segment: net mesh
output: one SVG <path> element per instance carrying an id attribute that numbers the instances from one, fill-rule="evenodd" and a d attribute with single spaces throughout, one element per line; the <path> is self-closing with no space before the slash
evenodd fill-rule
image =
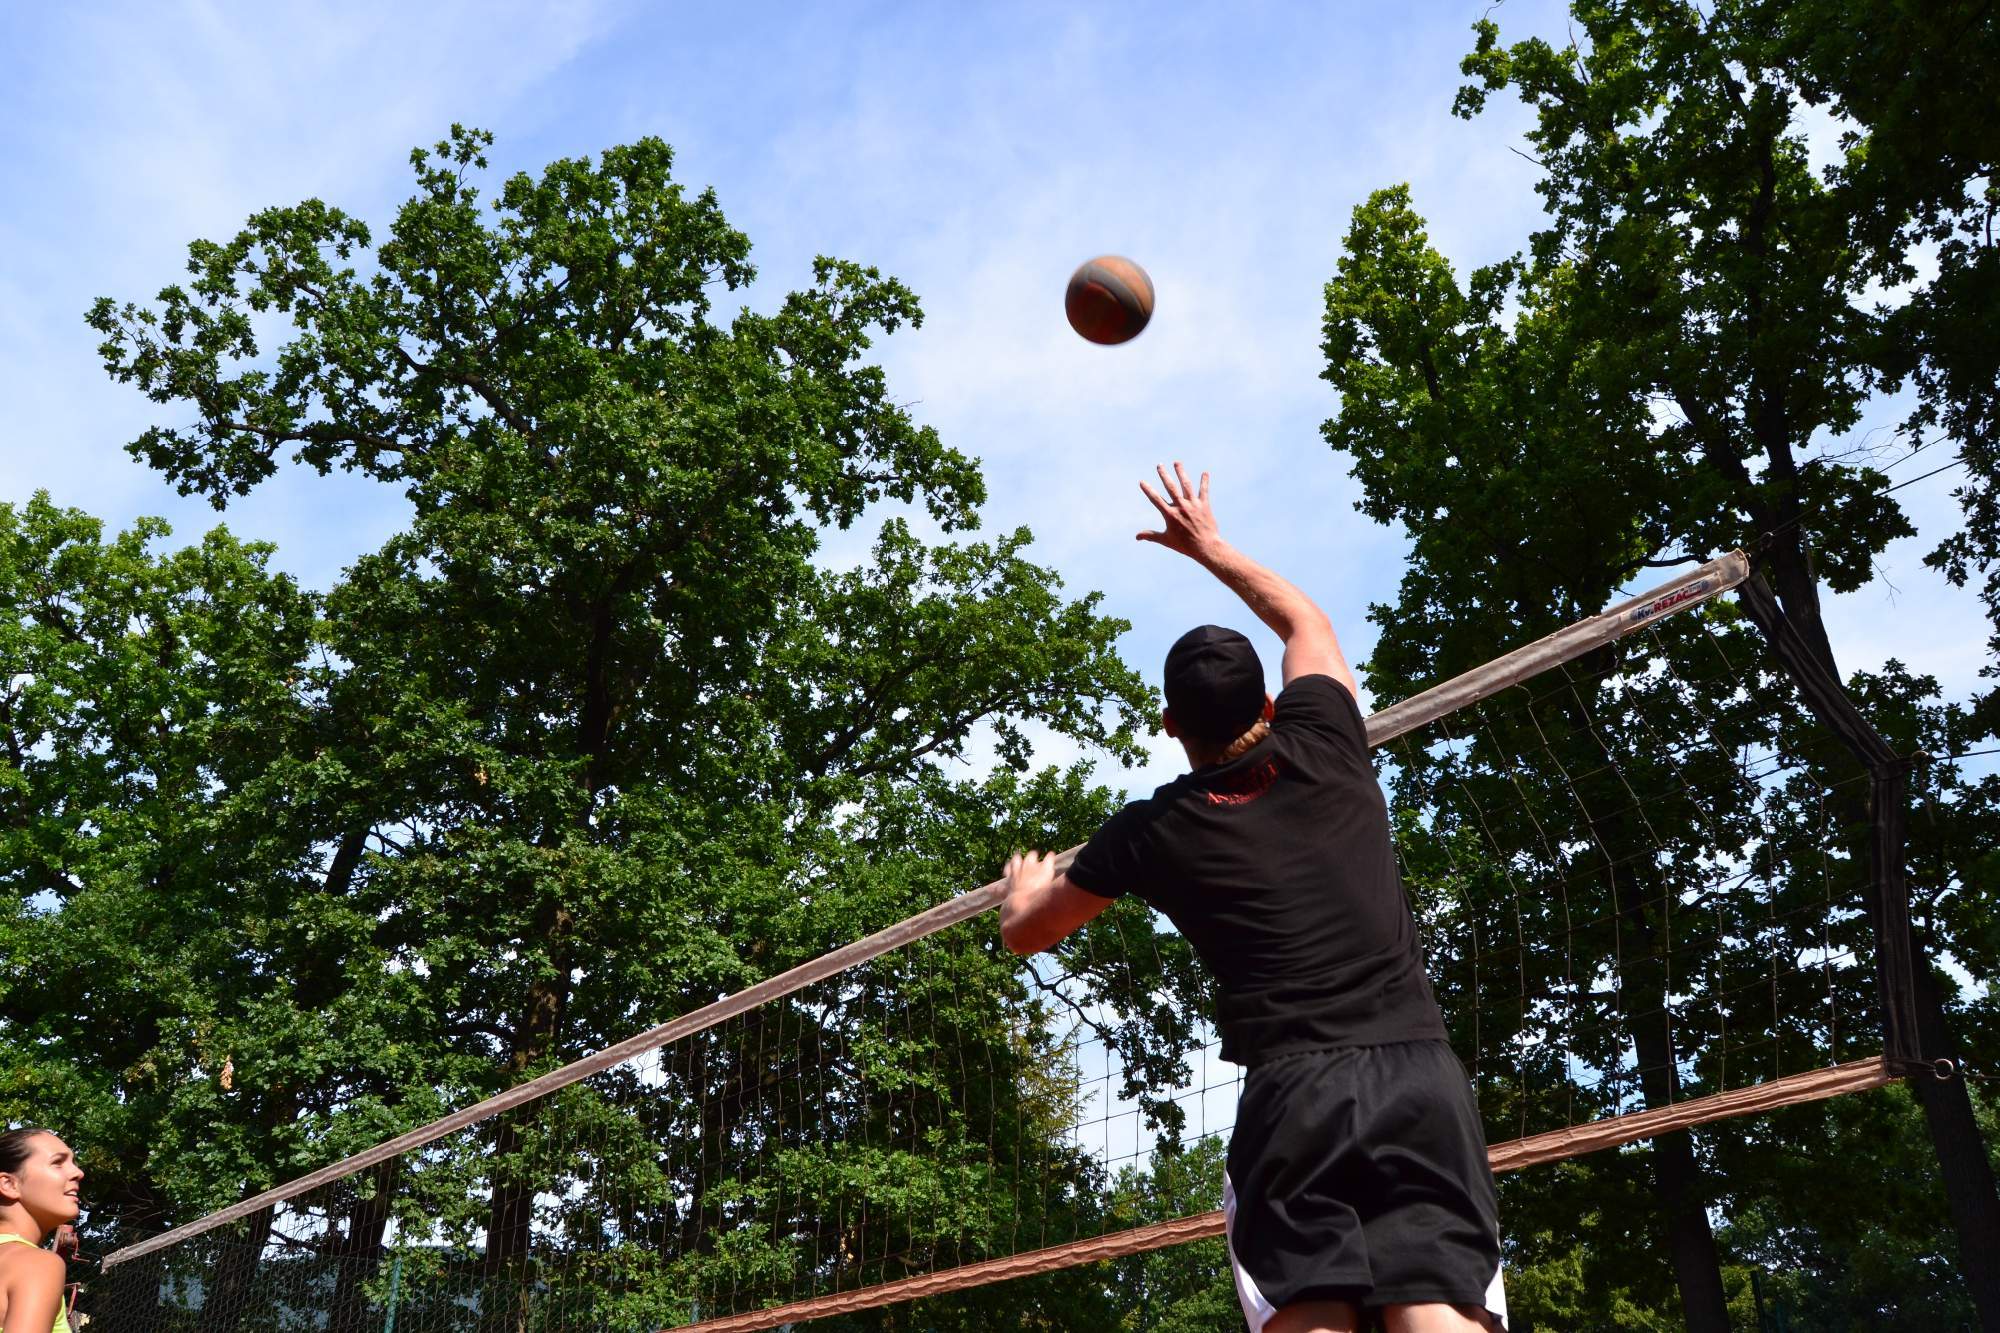
<path id="1" fill-rule="evenodd" d="M 1765 669 L 1750 631 L 1690 616 L 1624 639 L 1394 742 L 1385 777 L 1392 791 L 1400 862 L 1425 924 L 1429 961 L 1457 1048 L 1473 1073 L 1490 1139 L 1518 1138 L 1747 1086 L 1881 1051 L 1864 869 L 1849 852 L 1857 831 L 1841 827 L 1841 802 L 1865 796 L 1867 778 L 1851 760 L 1818 747 L 1803 708 L 1783 678 Z"/>
<path id="2" fill-rule="evenodd" d="M 1122 900 L 1053 953 L 1018 960 L 999 946 L 990 885 L 958 921 L 397 1153 L 199 1232 L 115 1255 L 89 1294 L 98 1329 L 750 1329 L 827 1315 L 825 1327 L 899 1327 L 894 1300 L 924 1296 L 924 1328 L 1107 1327 L 1213 1295 L 1224 1258 L 1212 1237 L 1240 1071 L 1219 1059 L 1204 975 L 1184 941 L 1137 900 Z M 1723 604 L 1566 647 L 1413 729 L 1371 719 L 1398 852 L 1441 1005 L 1495 1145 L 1622 1123 L 1688 1105 L 1696 1119 L 1752 1106 L 1729 1098 L 1882 1051 L 1864 870 L 1852 821 L 1859 769 L 1815 730 L 1789 686 Z"/>

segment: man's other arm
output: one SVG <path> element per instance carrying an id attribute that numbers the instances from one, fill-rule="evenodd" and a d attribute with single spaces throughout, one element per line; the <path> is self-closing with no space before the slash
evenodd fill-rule
<path id="1" fill-rule="evenodd" d="M 1055 856 L 1031 851 L 1011 856 L 1005 869 L 1010 888 L 1000 907 L 1002 945 L 1017 954 L 1026 955 L 1048 949 L 1100 914 L 1115 900 L 1080 889 L 1055 869 Z"/>

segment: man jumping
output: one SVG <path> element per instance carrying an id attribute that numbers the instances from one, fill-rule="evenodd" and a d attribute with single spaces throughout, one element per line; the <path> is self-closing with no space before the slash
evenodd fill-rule
<path id="1" fill-rule="evenodd" d="M 1353 678 L 1327 617 L 1302 591 L 1223 541 L 1210 508 L 1206 473 L 1196 490 L 1177 462 L 1174 480 L 1159 468 L 1164 495 L 1140 483 L 1165 525 L 1137 535 L 1194 559 L 1229 587 L 1284 641 L 1282 694 L 1272 702 L 1253 646 L 1238 632 L 1204 625 L 1179 638 L 1165 658 L 1163 729 L 1183 744 L 1192 771 L 1113 815 L 1061 875 L 1041 852 L 1013 856 L 1000 918 L 1003 942 L 1023 955 L 1051 947 L 1129 892 L 1167 915 L 1214 972 L 1223 1058 L 1248 1068 L 1227 1157 L 1224 1202 L 1231 1267 L 1250 1333 L 1350 1333 L 1378 1314 L 1389 1333 L 1505 1329 L 1496 1197 L 1475 1102 L 1429 987 L 1390 843 L 1386 804 L 1375 778 Z"/>

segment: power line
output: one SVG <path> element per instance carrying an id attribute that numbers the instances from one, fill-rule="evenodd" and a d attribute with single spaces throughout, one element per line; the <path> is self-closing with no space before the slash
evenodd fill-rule
<path id="1" fill-rule="evenodd" d="M 1966 462 L 1962 455 L 1955 455 L 1951 461 L 1923 474 L 1906 480 L 1883 490 L 1880 494 L 1887 495 Z"/>
<path id="2" fill-rule="evenodd" d="M 1932 470 L 1901 482 L 1873 494 L 1885 496 L 1957 466 L 1968 461 L 1961 455 L 1955 455 L 1952 460 Z M 1810 515 L 1800 514 L 1766 531 L 1762 536 L 1762 540 L 1767 541 L 1778 534 L 1803 523 Z"/>
<path id="3" fill-rule="evenodd" d="M 1928 440 L 1922 441 L 1903 455 L 1886 464 L 1882 469 L 1885 473 L 1902 465 L 1937 443 L 1950 438 L 1949 434 L 1941 433 Z"/>

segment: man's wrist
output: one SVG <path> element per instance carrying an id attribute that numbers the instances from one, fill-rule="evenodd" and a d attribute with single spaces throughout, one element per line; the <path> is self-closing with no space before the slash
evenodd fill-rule
<path id="1" fill-rule="evenodd" d="M 1227 541 L 1218 537 L 1196 547 L 1193 554 L 1195 560 L 1213 572 L 1219 571 L 1227 566 L 1237 554 Z"/>

